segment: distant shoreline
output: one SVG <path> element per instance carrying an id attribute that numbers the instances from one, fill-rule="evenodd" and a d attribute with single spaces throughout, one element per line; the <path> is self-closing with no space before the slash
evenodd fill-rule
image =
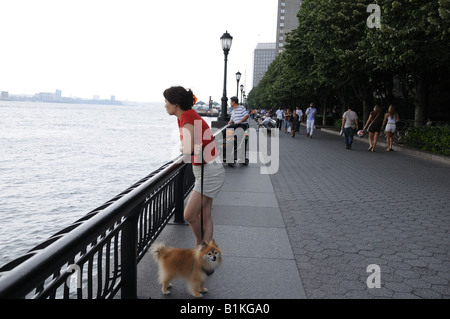
<path id="1" fill-rule="evenodd" d="M 159 105 L 159 106 L 164 104 L 164 101 L 158 102 L 148 102 L 126 101 L 122 101 L 100 100 L 76 99 L 57 101 L 47 100 L 49 101 L 43 100 L 38 100 L 30 98 L 15 98 L 1 99 L 0 97 L 0 102 L 17 102 L 40 103 L 63 104 L 91 105 L 106 105 L 129 106 L 146 106 L 150 105 L 152 106 Z"/>
<path id="2" fill-rule="evenodd" d="M 32 97 L 10 97 L 2 100 L 0 97 L 0 101 L 8 101 L 29 102 L 33 102 L 52 103 L 56 103 L 79 104 L 91 104 L 112 105 L 125 105 L 122 101 L 113 100 L 99 99 L 83 99 L 62 97 L 61 99 L 40 99 Z"/>

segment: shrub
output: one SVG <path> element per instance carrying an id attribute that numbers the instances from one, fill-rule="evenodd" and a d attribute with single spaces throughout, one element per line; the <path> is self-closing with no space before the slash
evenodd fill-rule
<path id="1" fill-rule="evenodd" d="M 336 131 L 340 131 L 341 129 L 342 123 L 342 119 L 337 119 L 335 122 L 334 127 Z"/>
<path id="2" fill-rule="evenodd" d="M 323 115 L 316 115 L 315 120 L 315 125 L 320 125 L 321 127 L 323 120 Z M 327 116 L 326 119 L 326 126 L 333 126 L 334 122 L 334 119 L 332 118 Z"/>
<path id="3" fill-rule="evenodd" d="M 431 152 L 441 155 L 450 156 L 450 126 L 445 126 L 433 127 L 423 126 L 421 127 L 413 127 L 409 129 L 406 133 L 405 140 L 405 144 L 409 147 Z"/>

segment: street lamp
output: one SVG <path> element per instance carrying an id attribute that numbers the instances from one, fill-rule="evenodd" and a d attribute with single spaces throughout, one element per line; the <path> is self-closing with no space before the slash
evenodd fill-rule
<path id="1" fill-rule="evenodd" d="M 242 83 L 240 87 L 241 91 L 241 100 L 243 103 L 243 92 L 244 86 Z"/>
<path id="2" fill-rule="evenodd" d="M 224 85 L 222 101 L 221 112 L 222 110 L 220 117 L 219 116 L 219 121 L 228 121 L 227 110 L 227 100 L 228 100 L 226 92 L 227 70 L 227 59 L 232 43 L 233 37 L 226 31 L 222 36 L 220 39 L 225 58 L 224 69 Z"/>
<path id="3" fill-rule="evenodd" d="M 236 74 L 237 86 L 237 90 L 236 97 L 239 97 L 239 82 L 241 78 L 241 74 L 242 75 L 239 71 Z"/>

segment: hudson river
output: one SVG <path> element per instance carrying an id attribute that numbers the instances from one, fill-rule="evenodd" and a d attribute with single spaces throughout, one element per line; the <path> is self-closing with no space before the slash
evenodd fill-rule
<path id="1" fill-rule="evenodd" d="M 0 266 L 22 255 L 49 237 L 107 201 L 179 154 L 179 136 L 176 118 L 168 115 L 165 110 L 163 102 L 137 106 L 127 106 L 40 103 L 0 101 Z M 207 118 L 209 124 L 213 119 Z"/>

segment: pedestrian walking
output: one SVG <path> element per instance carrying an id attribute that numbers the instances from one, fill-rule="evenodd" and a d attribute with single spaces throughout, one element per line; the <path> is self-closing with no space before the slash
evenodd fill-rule
<path id="1" fill-rule="evenodd" d="M 386 151 L 393 151 L 393 137 L 396 131 L 396 124 L 400 119 L 398 114 L 395 109 L 394 105 L 390 105 L 388 111 L 385 115 L 383 122 L 382 127 L 385 128 L 386 138 L 387 147 Z"/>
<path id="2" fill-rule="evenodd" d="M 379 135 L 381 131 L 383 120 L 382 110 L 380 106 L 377 104 L 374 108 L 372 112 L 371 112 L 367 121 L 363 129 L 363 131 L 367 131 L 365 130 L 368 129 L 369 135 L 369 146 L 368 151 L 372 151 L 373 152 L 375 151 L 375 147 L 377 143 Z"/>
<path id="3" fill-rule="evenodd" d="M 277 128 L 280 130 L 281 130 L 283 118 L 283 115 L 284 113 L 281 107 L 281 105 L 277 111 L 276 112 L 277 121 L 276 119 L 277 124 Z"/>
<path id="4" fill-rule="evenodd" d="M 315 117 L 317 113 L 317 111 L 315 107 L 314 108 L 314 103 L 311 103 L 309 108 L 306 110 L 305 114 L 307 118 L 307 128 L 306 126 L 307 133 L 307 137 L 308 137 L 312 138 L 314 130 Z"/>
<path id="5" fill-rule="evenodd" d="M 297 132 L 300 133 L 300 128 L 303 116 L 303 112 L 300 107 L 297 106 L 295 111 L 296 113 L 296 115 L 298 119 L 298 127 Z"/>
<path id="6" fill-rule="evenodd" d="M 352 110 L 351 106 L 348 106 L 348 110 L 343 114 L 342 121 L 341 130 L 345 131 L 344 132 L 345 138 L 346 149 L 351 150 L 353 139 L 354 134 L 358 129 L 358 117 L 356 113 Z"/>
<path id="7" fill-rule="evenodd" d="M 291 119 L 292 117 L 292 124 L 291 133 L 293 139 L 295 137 L 295 133 L 299 131 L 299 129 L 300 123 L 298 113 L 297 115 L 298 107 L 295 111 L 294 109 Z"/>
<path id="8" fill-rule="evenodd" d="M 291 117 L 291 113 L 289 109 L 290 108 L 286 108 L 284 114 L 284 121 L 285 129 L 285 133 L 288 133 L 288 128 L 290 127 Z"/>

